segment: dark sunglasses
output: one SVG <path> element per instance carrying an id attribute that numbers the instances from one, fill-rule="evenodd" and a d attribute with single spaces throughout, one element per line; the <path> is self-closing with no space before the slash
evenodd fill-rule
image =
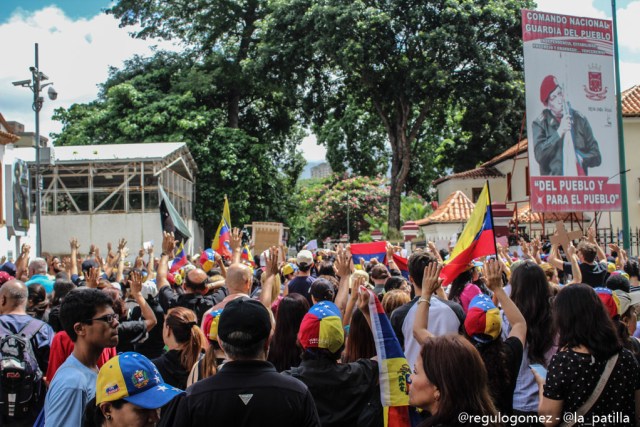
<path id="1" fill-rule="evenodd" d="M 96 318 L 88 319 L 82 322 L 86 323 L 90 323 L 93 321 L 102 321 L 110 324 L 114 322 L 114 320 L 117 321 L 119 320 L 119 315 L 114 313 L 113 314 L 109 314 Z"/>

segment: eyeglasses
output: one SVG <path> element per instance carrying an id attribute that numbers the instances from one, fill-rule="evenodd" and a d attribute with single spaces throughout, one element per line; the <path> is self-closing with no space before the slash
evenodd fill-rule
<path id="1" fill-rule="evenodd" d="M 85 320 L 84 323 L 90 323 L 93 321 L 102 321 L 111 324 L 115 321 L 119 321 L 119 316 L 118 314 L 112 313 L 113 314 L 109 314 L 99 317 Z"/>

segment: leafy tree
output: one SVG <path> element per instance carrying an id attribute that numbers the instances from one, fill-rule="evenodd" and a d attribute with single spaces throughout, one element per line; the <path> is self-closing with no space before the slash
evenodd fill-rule
<path id="1" fill-rule="evenodd" d="M 98 99 L 87 104 L 76 104 L 67 109 L 57 109 L 53 118 L 63 123 L 62 133 L 54 136 L 58 145 L 77 145 L 117 143 L 172 141 L 185 141 L 199 167 L 196 185 L 195 217 L 204 228 L 207 237 L 211 236 L 218 224 L 224 193 L 229 195 L 234 222 L 241 224 L 257 218 L 284 222 L 294 208 L 292 195 L 305 161 L 295 148 L 302 137 L 301 131 L 289 125 L 287 129 L 270 124 L 269 106 L 255 111 L 248 109 L 244 115 L 251 126 L 250 130 L 225 127 L 227 120 L 226 105 L 216 98 L 212 91 L 213 73 L 196 56 L 184 53 L 159 52 L 152 58 L 135 57 L 127 62 L 122 70 L 112 69 L 108 80 L 103 85 Z"/>
<path id="2" fill-rule="evenodd" d="M 389 226 L 399 229 L 401 196 L 412 167 L 413 150 L 425 147 L 416 143 L 427 123 L 435 127 L 445 122 L 447 106 L 462 112 L 461 126 L 468 131 L 473 131 L 466 148 L 475 150 L 467 161 L 451 165 L 457 168 L 472 162 L 513 138 L 513 106 L 521 101 L 521 73 L 520 8 L 533 6 L 529 0 L 383 0 L 274 0 L 269 20 L 265 22 L 262 49 L 269 61 L 271 73 L 298 83 L 302 91 L 307 117 L 320 127 L 336 116 L 336 100 L 348 100 L 348 105 L 357 105 L 379 120 L 391 149 L 391 181 L 388 216 Z M 462 147 L 450 161 L 464 160 Z M 435 155 L 434 145 L 427 145 L 427 154 Z M 498 138 L 493 135 L 496 129 L 502 133 Z"/>
<path id="3" fill-rule="evenodd" d="M 349 177 L 345 175 L 336 174 L 323 180 L 309 183 L 301 182 L 297 190 L 299 198 L 297 228 L 291 232 L 295 235 L 306 235 L 309 239 L 313 238 L 322 239 L 329 237 L 336 239 L 347 232 L 347 221 L 349 224 L 348 230 L 351 241 L 355 241 L 361 232 L 369 230 L 369 224 L 365 217 L 383 220 L 386 215 L 386 206 L 388 199 L 388 189 L 384 184 L 384 179 L 359 176 Z"/>

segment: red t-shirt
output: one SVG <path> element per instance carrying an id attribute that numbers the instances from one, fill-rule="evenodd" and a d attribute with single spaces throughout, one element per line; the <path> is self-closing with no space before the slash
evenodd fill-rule
<path id="1" fill-rule="evenodd" d="M 45 376 L 47 384 L 50 383 L 58 368 L 64 363 L 67 358 L 73 351 L 74 347 L 74 343 L 65 331 L 61 331 L 56 333 L 51 343 L 48 368 Z M 116 348 L 112 347 L 113 348 L 105 348 L 97 361 L 97 365 L 99 368 L 111 358 L 117 355 Z"/>

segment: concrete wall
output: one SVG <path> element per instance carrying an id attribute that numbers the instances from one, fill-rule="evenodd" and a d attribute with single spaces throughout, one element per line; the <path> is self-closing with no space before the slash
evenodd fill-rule
<path id="1" fill-rule="evenodd" d="M 459 190 L 463 192 L 469 199 L 473 201 L 473 188 L 482 188 L 487 180 L 483 178 L 481 179 L 451 179 L 441 183 L 437 186 L 438 194 L 438 202 L 441 204 L 454 192 Z M 492 200 L 495 201 L 503 201 L 506 194 L 506 179 L 502 178 L 491 178 L 489 182 Z"/>
<path id="2" fill-rule="evenodd" d="M 77 237 L 80 244 L 80 254 L 86 254 L 91 244 L 97 244 L 104 256 L 108 242 L 112 243 L 115 249 L 120 238 L 125 238 L 130 249 L 130 259 L 134 258 L 144 242 L 153 240 L 156 254 L 161 254 L 162 235 L 159 212 L 146 213 L 78 215 L 72 215 L 42 216 L 42 232 L 43 252 L 49 252 L 55 254 L 69 254 L 69 240 L 73 237 Z M 203 247 L 203 240 L 202 231 L 196 221 L 188 221 L 187 224 L 194 237 L 187 244 L 188 253 L 193 253 L 199 247 Z"/>
<path id="3" fill-rule="evenodd" d="M 640 154 L 640 117 L 631 117 L 623 119 L 623 124 L 625 147 L 625 154 L 626 168 L 631 170 L 626 173 L 628 209 L 629 215 L 629 223 L 632 230 L 640 226 Z M 611 220 L 614 230 L 622 227 L 622 221 L 620 212 L 611 213 Z M 604 213 L 598 224 L 602 227 L 609 227 L 609 213 Z"/>

